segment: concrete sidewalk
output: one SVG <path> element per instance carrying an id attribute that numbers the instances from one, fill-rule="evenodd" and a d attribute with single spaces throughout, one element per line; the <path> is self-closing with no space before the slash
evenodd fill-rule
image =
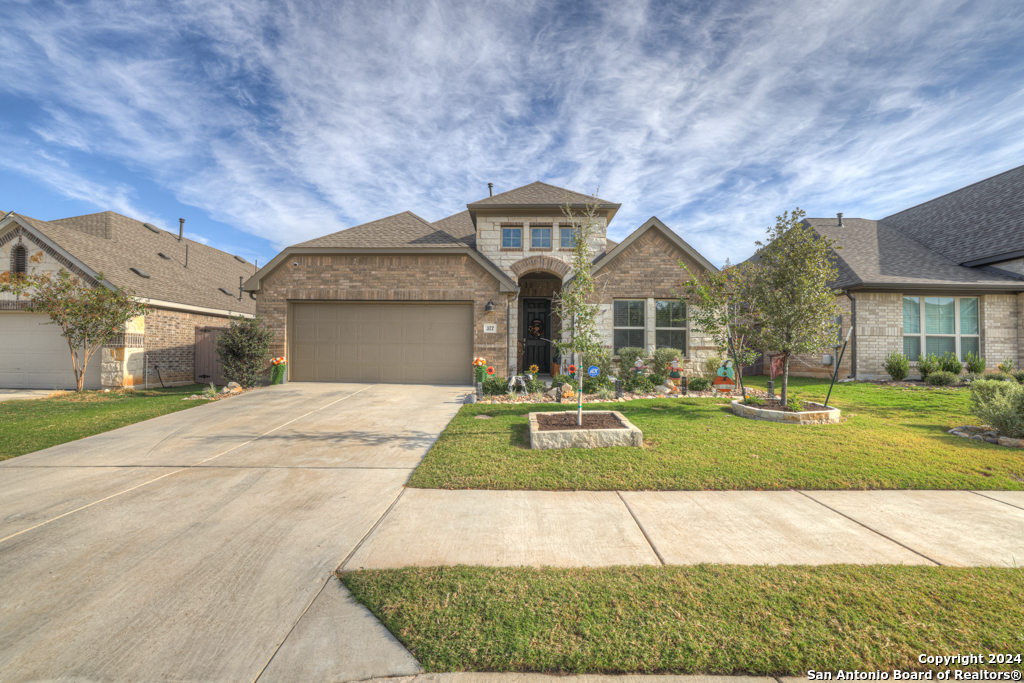
<path id="1" fill-rule="evenodd" d="M 952 566 L 1020 566 L 1024 561 L 1024 492 L 912 491 L 555 492 L 407 489 L 340 570 L 468 564 L 495 566 L 590 566 L 718 563 L 733 564 L 914 564 Z"/>

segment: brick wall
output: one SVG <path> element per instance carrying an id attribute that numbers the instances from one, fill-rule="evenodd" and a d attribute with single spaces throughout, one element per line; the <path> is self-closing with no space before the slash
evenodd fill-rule
<path id="1" fill-rule="evenodd" d="M 485 357 L 501 376 L 507 376 L 508 367 L 506 349 L 507 340 L 506 313 L 512 294 L 499 292 L 498 281 L 469 256 L 462 254 L 440 254 L 362 255 L 339 254 L 322 256 L 291 256 L 263 281 L 257 300 L 257 315 L 264 317 L 276 333 L 272 355 L 286 355 L 288 300 L 354 301 L 471 301 L 474 308 L 474 355 Z M 484 333 L 484 323 L 496 323 L 497 333 Z M 495 311 L 488 313 L 483 311 L 488 301 L 494 301 Z"/>
<path id="2" fill-rule="evenodd" d="M 150 309 L 145 316 L 145 348 L 149 369 L 149 386 L 160 385 L 155 367 L 159 366 L 159 372 L 165 384 L 190 384 L 194 382 L 195 342 L 195 328 L 200 327 L 229 327 L 229 319 L 225 317 L 207 315 L 162 309 Z"/>
<path id="3" fill-rule="evenodd" d="M 998 364 L 1009 358 L 1020 368 L 1019 345 L 1019 333 L 1020 323 L 1018 310 L 1020 294 L 992 294 L 980 297 L 981 338 L 981 352 L 987 363 L 987 369 L 994 370 Z"/>
<path id="4" fill-rule="evenodd" d="M 840 294 L 836 297 L 835 302 L 841 313 L 841 328 L 838 337 L 840 341 L 840 348 L 828 347 L 816 352 L 807 354 L 796 354 L 791 358 L 790 369 L 790 376 L 827 378 L 831 378 L 834 371 L 834 365 L 822 363 L 825 353 L 837 359 L 842 348 L 841 343 L 845 339 L 851 325 L 851 301 L 844 295 Z M 838 379 L 847 378 L 852 373 L 853 341 L 851 336 L 851 343 L 847 348 L 840 365 Z M 764 373 L 769 375 L 770 361 L 769 354 L 765 354 L 764 363 Z M 861 300 L 858 296 L 858 316 L 861 309 Z"/>

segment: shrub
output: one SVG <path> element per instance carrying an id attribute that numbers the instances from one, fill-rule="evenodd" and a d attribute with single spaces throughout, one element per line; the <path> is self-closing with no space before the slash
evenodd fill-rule
<path id="1" fill-rule="evenodd" d="M 526 383 L 528 391 L 532 393 L 542 393 L 547 389 L 545 382 L 535 376 L 533 379 L 527 381 Z"/>
<path id="2" fill-rule="evenodd" d="M 943 370 L 938 370 L 929 374 L 925 381 L 929 384 L 937 386 L 950 386 L 958 383 L 959 377 L 951 372 Z"/>
<path id="3" fill-rule="evenodd" d="M 894 381 L 901 381 L 909 375 L 909 360 L 906 355 L 898 351 L 892 351 L 886 358 L 883 366 L 886 371 Z"/>
<path id="4" fill-rule="evenodd" d="M 1013 372 L 1013 377 L 1020 383 L 1024 384 L 1024 371 Z"/>
<path id="5" fill-rule="evenodd" d="M 959 375 L 963 368 L 961 361 L 952 352 L 948 352 L 939 359 L 939 370 L 951 373 L 955 375 Z"/>
<path id="6" fill-rule="evenodd" d="M 1024 386 L 1014 383 L 981 380 L 971 384 L 971 412 L 984 423 L 994 428 L 1002 435 L 1014 438 L 1024 438 Z"/>
<path id="7" fill-rule="evenodd" d="M 681 350 L 669 348 L 661 348 L 655 350 L 649 364 L 652 372 L 666 377 L 670 371 L 669 364 L 677 357 L 682 358 L 684 354 Z"/>
<path id="8" fill-rule="evenodd" d="M 507 394 L 507 390 L 508 380 L 496 375 L 484 377 L 483 386 L 484 395 L 503 395 Z"/>
<path id="9" fill-rule="evenodd" d="M 568 384 L 571 386 L 575 386 L 576 380 L 573 376 L 566 374 L 557 374 L 553 379 L 553 386 L 561 386 L 564 384 Z"/>
<path id="10" fill-rule="evenodd" d="M 608 386 L 602 386 L 596 393 L 599 399 L 606 401 L 613 399 L 616 393 Z"/>
<path id="11" fill-rule="evenodd" d="M 202 393 L 203 397 L 208 399 L 212 399 L 217 398 L 218 392 L 213 382 L 211 382 L 208 386 L 204 388 Z"/>
<path id="12" fill-rule="evenodd" d="M 640 394 L 648 394 L 654 392 L 654 386 L 649 377 L 641 375 L 635 375 L 628 378 L 624 383 L 624 390 Z"/>
<path id="13" fill-rule="evenodd" d="M 697 392 L 702 392 L 707 390 L 711 385 L 711 380 L 704 377 L 696 377 L 688 379 L 688 389 Z"/>
<path id="14" fill-rule="evenodd" d="M 651 381 L 652 385 L 656 387 L 665 383 L 666 377 L 659 373 L 652 373 L 648 375 L 648 379 Z"/>
<path id="15" fill-rule="evenodd" d="M 798 412 L 803 410 L 803 405 L 804 401 L 793 394 L 791 392 L 787 398 L 786 406 L 789 410 L 794 412 Z"/>
<path id="16" fill-rule="evenodd" d="M 968 352 L 966 356 L 965 365 L 969 373 L 978 374 L 984 373 L 986 366 L 986 362 L 984 358 L 977 355 L 972 352 Z"/>
<path id="17" fill-rule="evenodd" d="M 713 356 L 705 359 L 702 366 L 703 376 L 711 381 L 717 376 L 718 369 L 723 359 L 721 357 Z"/>
<path id="18" fill-rule="evenodd" d="M 634 366 L 635 362 L 638 358 L 644 358 L 646 354 L 644 349 L 639 347 L 623 347 L 618 350 L 620 376 L 624 376 Z"/>
<path id="19" fill-rule="evenodd" d="M 927 381 L 927 377 L 932 373 L 939 370 L 939 359 L 933 354 L 919 356 L 918 364 L 918 368 L 921 375 L 921 379 Z"/>
<path id="20" fill-rule="evenodd" d="M 611 379 L 606 376 L 600 376 L 594 379 L 584 374 L 583 381 L 583 392 L 589 394 L 598 393 L 603 388 L 609 387 L 611 383 Z"/>
<path id="21" fill-rule="evenodd" d="M 610 352 L 606 351 L 602 351 L 595 354 L 584 354 L 582 360 L 582 366 L 585 378 L 587 377 L 586 372 L 590 366 L 597 366 L 600 371 L 599 379 L 606 380 L 613 376 L 613 361 Z"/>
<path id="22" fill-rule="evenodd" d="M 1013 374 L 1013 370 L 1015 366 L 1014 360 L 1010 358 L 1006 358 L 1004 361 L 997 366 L 1000 372 L 1008 374 Z"/>
<path id="23" fill-rule="evenodd" d="M 759 406 L 764 405 L 764 401 L 758 397 L 751 394 L 748 394 L 745 401 L 746 405 L 752 405 Z"/>
<path id="24" fill-rule="evenodd" d="M 270 348 L 274 334 L 261 317 L 249 318 L 233 318 L 230 323 L 230 327 L 217 338 L 217 349 L 223 370 L 223 376 L 230 382 L 236 382 L 244 388 L 252 387 L 260 378 L 270 358 Z"/>
<path id="25" fill-rule="evenodd" d="M 1014 379 L 1013 376 L 1006 373 L 998 372 L 993 373 L 988 373 L 979 379 L 999 381 L 1006 381 Z"/>

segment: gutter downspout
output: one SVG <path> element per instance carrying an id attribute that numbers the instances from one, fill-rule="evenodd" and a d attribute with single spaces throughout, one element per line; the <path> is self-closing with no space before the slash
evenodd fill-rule
<path id="1" fill-rule="evenodd" d="M 852 332 L 851 357 L 851 372 L 850 377 L 856 380 L 857 374 L 857 344 L 856 321 L 856 299 L 850 293 L 848 289 L 842 290 L 851 303 L 851 328 Z"/>

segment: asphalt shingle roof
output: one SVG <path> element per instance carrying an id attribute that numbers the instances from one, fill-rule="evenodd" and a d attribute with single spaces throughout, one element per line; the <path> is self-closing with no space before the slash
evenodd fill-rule
<path id="1" fill-rule="evenodd" d="M 1010 289 L 1024 289 L 1024 283 L 976 268 L 963 267 L 880 221 L 844 217 L 842 227 L 838 226 L 838 218 L 806 218 L 807 222 L 820 234 L 833 239 L 841 249 L 837 251 L 839 275 L 833 286 L 843 288 L 867 284 L 913 285 L 917 286 L 978 285 L 990 286 L 1004 284 Z"/>
<path id="2" fill-rule="evenodd" d="M 247 279 L 255 272 L 255 266 L 230 254 L 188 239 L 179 242 L 176 235 L 164 230 L 154 233 L 138 221 L 112 211 L 51 221 L 43 221 L 16 214 L 23 220 L 94 271 L 101 272 L 108 281 L 119 288 L 132 290 L 140 297 L 168 302 L 243 313 L 255 313 L 255 302 L 246 293 L 240 301 L 237 296 L 240 276 Z M 131 271 L 132 266 L 150 274 L 150 279 L 140 277 Z M 185 267 L 185 248 L 188 244 L 188 268 Z M 229 295 L 219 292 L 220 287 L 234 294 Z M 165 254 L 169 259 L 162 258 L 159 253 Z"/>
<path id="3" fill-rule="evenodd" d="M 404 212 L 356 226 L 302 243 L 293 246 L 305 248 L 396 248 L 409 247 L 432 248 L 462 248 L 473 246 L 461 238 L 448 231 L 440 224 L 446 221 L 451 221 L 450 228 L 456 232 L 462 232 L 459 226 L 458 214 L 433 225 L 410 211 Z M 474 232 L 470 222 L 470 233 Z"/>
<path id="4" fill-rule="evenodd" d="M 592 203 L 618 206 L 618 205 L 599 198 L 574 192 L 538 181 L 530 184 L 504 192 L 470 203 L 469 207 L 484 207 L 489 204 L 502 205 L 512 204 L 535 205 L 565 205 L 567 197 L 574 204 L 581 204 Z"/>
<path id="5" fill-rule="evenodd" d="M 1024 165 L 884 218 L 881 222 L 925 245 L 954 262 L 963 263 L 1024 250 Z"/>

